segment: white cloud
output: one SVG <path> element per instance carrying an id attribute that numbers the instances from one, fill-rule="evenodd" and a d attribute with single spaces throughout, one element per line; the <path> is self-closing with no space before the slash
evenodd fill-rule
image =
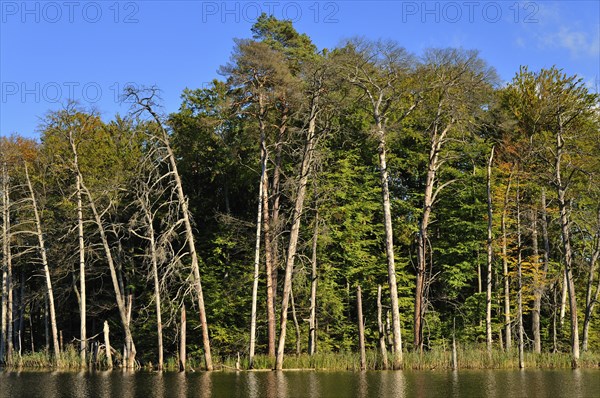
<path id="1" fill-rule="evenodd" d="M 572 56 L 577 57 L 585 56 L 596 57 L 600 54 L 600 38 L 598 32 L 596 35 L 592 35 L 587 32 L 572 29 L 568 27 L 562 26 L 557 33 L 549 33 L 539 37 L 539 41 L 542 48 L 558 48 L 568 50 Z"/>

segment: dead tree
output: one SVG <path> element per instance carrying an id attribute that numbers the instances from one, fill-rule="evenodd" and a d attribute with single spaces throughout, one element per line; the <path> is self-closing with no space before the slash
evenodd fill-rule
<path id="1" fill-rule="evenodd" d="M 326 68 L 317 68 L 312 76 L 313 80 L 307 90 L 309 98 L 307 120 L 305 132 L 306 136 L 298 176 L 298 181 L 291 220 L 292 222 L 286 260 L 283 294 L 281 311 L 280 332 L 275 367 L 279 371 L 283 368 L 283 362 L 286 334 L 288 312 L 292 286 L 292 280 L 294 265 L 306 190 L 310 172 L 313 163 L 314 153 L 318 138 L 317 129 L 317 117 L 321 110 L 320 101 L 322 98 Z"/>
<path id="2" fill-rule="evenodd" d="M 366 354 L 365 347 L 364 324 L 362 302 L 362 294 L 360 284 L 357 287 L 357 310 L 358 314 L 357 317 L 359 337 L 360 364 L 360 370 L 362 371 L 366 370 Z"/>
<path id="3" fill-rule="evenodd" d="M 194 286 L 197 297 L 203 344 L 206 370 L 212 371 L 213 369 L 209 335 L 203 294 L 194 234 L 192 226 L 191 217 L 188 206 L 188 201 L 183 190 L 183 186 L 177 165 L 175 155 L 170 144 L 170 139 L 166 128 L 163 123 L 161 118 L 154 110 L 157 88 L 152 88 L 143 93 L 131 87 L 127 87 L 125 95 L 127 99 L 132 99 L 136 108 L 135 113 L 139 114 L 146 111 L 149 114 L 156 125 L 157 133 L 150 137 L 159 145 L 164 148 L 169 166 L 169 174 L 173 181 L 177 196 L 178 203 L 185 228 L 185 232 L 191 263 L 194 280 Z"/>
<path id="4" fill-rule="evenodd" d="M 391 310 L 392 314 L 394 354 L 393 366 L 396 370 L 402 367 L 403 359 L 397 284 L 396 278 L 392 220 L 389 187 L 389 173 L 387 165 L 387 124 L 389 112 L 405 100 L 408 106 L 399 110 L 400 120 L 412 113 L 418 102 L 418 98 L 406 89 L 405 84 L 411 72 L 410 65 L 412 58 L 404 49 L 391 42 L 379 42 L 375 43 L 363 42 L 352 42 L 348 44 L 348 59 L 344 64 L 345 73 L 349 82 L 360 89 L 367 98 L 367 108 L 373 117 L 379 162 L 380 180 L 382 191 L 382 204 L 384 216 L 385 243 Z"/>
<path id="5" fill-rule="evenodd" d="M 35 231 L 38 241 L 40 255 L 43 268 L 46 285 L 46 294 L 48 299 L 48 303 L 50 318 L 50 322 L 54 354 L 54 360 L 56 361 L 60 354 L 60 349 L 58 341 L 58 337 L 56 316 L 54 296 L 48 261 L 47 257 L 46 248 L 38 206 L 35 193 L 29 174 L 26 162 L 24 165 L 26 179 L 33 211 L 34 213 L 36 230 Z"/>
<path id="6" fill-rule="evenodd" d="M 492 169 L 492 165 L 494 154 L 494 147 L 492 147 L 487 167 L 487 210 L 488 214 L 487 237 L 487 272 L 486 295 L 486 340 L 488 353 L 491 354 L 492 348 L 492 277 L 493 255 L 493 236 L 492 232 L 493 222 L 492 193 L 491 187 Z"/>

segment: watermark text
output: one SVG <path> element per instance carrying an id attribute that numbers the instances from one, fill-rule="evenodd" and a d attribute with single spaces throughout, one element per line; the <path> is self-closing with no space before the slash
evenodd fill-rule
<path id="1" fill-rule="evenodd" d="M 262 2 L 250 1 L 223 2 L 209 1 L 203 1 L 201 6 L 202 10 L 202 22 L 238 23 L 243 22 L 254 23 L 262 13 L 274 16 L 281 20 L 289 20 L 295 23 L 303 19 L 308 19 L 315 23 L 338 23 L 340 7 L 338 2 L 329 1 L 317 2 L 289 2 L 267 1 Z"/>
<path id="2" fill-rule="evenodd" d="M 535 2 L 501 2 L 493 1 L 489 2 L 469 1 L 464 1 L 460 2 L 456 1 L 443 1 L 429 2 L 403 1 L 401 7 L 401 19 L 403 23 L 411 22 L 432 23 L 470 23 L 481 22 L 496 23 L 503 20 L 518 23 L 538 23 L 537 15 L 539 11 L 539 5 Z"/>
<path id="3" fill-rule="evenodd" d="M 127 87 L 137 88 L 137 84 L 130 82 L 124 83 L 114 82 L 107 84 L 101 84 L 93 81 L 87 82 L 21 82 L 7 81 L 0 84 L 0 99 L 1 103 L 17 102 L 26 103 L 60 103 L 71 100 L 76 100 L 91 104 L 94 104 L 104 99 L 107 99 L 116 103 L 122 102 L 123 98 L 123 90 Z"/>
<path id="4" fill-rule="evenodd" d="M 0 1 L 1 23 L 47 23 L 51 24 L 84 22 L 91 23 L 108 22 L 130 24 L 138 23 L 139 2 L 133 1 L 88 1 L 84 2 L 76 1 L 65 1 L 61 2 L 53 1 Z"/>

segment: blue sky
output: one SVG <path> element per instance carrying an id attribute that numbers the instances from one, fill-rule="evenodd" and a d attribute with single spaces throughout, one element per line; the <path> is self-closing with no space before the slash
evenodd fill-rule
<path id="1" fill-rule="evenodd" d="M 12 1 L 0 0 L 0 135 L 16 133 L 30 137 L 39 137 L 37 130 L 41 118 L 50 110 L 57 110 L 71 97 L 87 107 L 95 107 L 107 121 L 117 113 L 126 114 L 129 106 L 118 103 L 118 95 L 126 84 L 157 85 L 162 91 L 164 111 L 173 112 L 179 108 L 183 88 L 200 88 L 218 76 L 217 69 L 228 61 L 235 37 L 251 37 L 250 28 L 256 16 L 263 11 L 282 19 L 292 19 L 299 31 L 308 34 L 319 48 L 330 48 L 353 36 L 393 39 L 417 55 L 429 47 L 460 47 L 480 50 L 481 56 L 494 66 L 504 81 L 510 80 L 521 65 L 528 65 L 532 70 L 557 65 L 570 74 L 577 74 L 593 89 L 600 78 L 600 2 L 594 1 L 273 1 L 116 1 Z"/>

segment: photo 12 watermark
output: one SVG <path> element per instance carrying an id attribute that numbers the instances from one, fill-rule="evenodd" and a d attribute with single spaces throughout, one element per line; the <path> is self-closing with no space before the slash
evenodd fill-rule
<path id="1" fill-rule="evenodd" d="M 419 2 L 415 1 L 402 1 L 401 8 L 401 21 L 404 23 L 410 22 L 433 23 L 476 23 L 480 22 L 497 23 L 502 21 L 516 23 L 538 23 L 539 4 L 535 2 L 486 1 L 464 1 L 460 2 L 456 1 L 436 1 L 432 2 L 424 1 Z"/>
<path id="2" fill-rule="evenodd" d="M 17 23 L 46 23 L 50 24 L 65 23 L 94 23 L 107 22 L 129 24 L 134 24 L 139 22 L 140 1 L 65 1 L 61 2 L 53 1 L 0 1 L 1 20 L 2 24 Z"/>
<path id="3" fill-rule="evenodd" d="M 304 20 L 311 21 L 314 23 L 334 24 L 339 22 L 340 3 L 331 1 L 320 1 L 316 2 L 304 1 L 293 2 L 265 1 L 261 2 L 253 1 L 201 1 L 201 19 L 202 23 L 216 22 L 225 23 L 238 23 L 242 22 L 253 23 L 263 13 L 281 20 L 289 20 L 294 23 Z"/>
<path id="4" fill-rule="evenodd" d="M 121 82 L 114 82 L 103 84 L 94 81 L 84 82 L 76 82 L 72 81 L 60 82 L 25 82 L 5 81 L 0 84 L 0 101 L 2 104 L 13 103 L 46 103 L 50 104 L 63 103 L 70 101 L 78 101 L 82 103 L 95 104 L 101 101 L 111 101 L 117 103 L 126 102 L 123 96 L 125 88 L 131 88 L 135 89 L 140 86 L 133 82 L 119 83 Z"/>

